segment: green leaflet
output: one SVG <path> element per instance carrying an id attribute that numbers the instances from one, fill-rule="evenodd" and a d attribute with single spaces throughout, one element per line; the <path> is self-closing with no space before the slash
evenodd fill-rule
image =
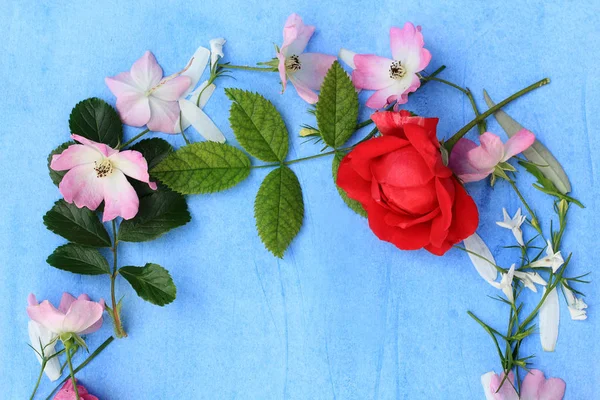
<path id="1" fill-rule="evenodd" d="M 69 243 L 57 248 L 47 259 L 48 264 L 56 268 L 74 273 L 86 275 L 91 275 L 110 274 L 109 265 L 105 258 L 101 255 L 97 249 L 72 243 Z"/>
<path id="2" fill-rule="evenodd" d="M 541 142 L 537 138 L 533 145 L 522 153 L 527 159 L 533 163 L 538 165 L 542 174 L 551 181 L 563 195 L 571 191 L 571 186 L 567 175 L 559 162 Z M 509 137 L 511 137 L 524 128 L 504 111 L 500 110 L 494 113 L 494 117 L 505 131 Z M 484 98 L 487 104 L 491 109 L 495 104 L 484 89 Z"/>
<path id="3" fill-rule="evenodd" d="M 60 154 L 65 150 L 71 145 L 76 143 L 73 141 L 69 141 L 60 145 L 51 152 L 48 157 L 48 165 L 49 173 L 50 177 L 54 184 L 58 186 L 64 176 L 68 171 L 56 171 L 50 168 L 50 164 L 52 160 L 53 155 Z"/>
<path id="4" fill-rule="evenodd" d="M 353 199 L 349 198 L 345 191 L 337 185 L 337 177 L 340 164 L 345 154 L 337 151 L 333 159 L 332 168 L 333 181 L 340 196 L 346 205 L 352 210 L 358 214 L 363 217 L 367 217 L 366 211 L 361 204 L 361 203 Z"/>
<path id="5" fill-rule="evenodd" d="M 288 150 L 289 135 L 283 119 L 272 103 L 259 94 L 238 89 L 225 89 L 226 94 L 232 101 L 229 120 L 237 140 L 248 153 L 261 160 L 268 162 L 281 162 L 285 160 Z"/>
<path id="6" fill-rule="evenodd" d="M 567 201 L 571 202 L 577 205 L 582 208 L 586 207 L 580 202 L 578 200 L 559 191 L 553 182 L 544 175 L 539 166 L 531 162 L 527 161 L 519 161 L 519 164 L 524 167 L 527 171 L 537 179 L 537 183 L 532 184 L 537 189 L 547 194 L 555 197 L 559 199 L 563 199 Z"/>
<path id="7" fill-rule="evenodd" d="M 282 258 L 285 251 L 302 226 L 304 211 L 302 192 L 299 181 L 293 171 L 286 166 L 281 166 L 271 171 L 266 177 L 262 183 L 256 196 L 254 207 L 254 214 L 258 233 L 266 248 L 276 256 Z"/>
<path id="8" fill-rule="evenodd" d="M 151 175 L 162 182 L 173 190 L 183 194 L 197 194 L 218 192 L 235 186 L 249 175 L 250 169 L 250 160 L 242 151 L 229 145 L 212 142 L 203 142 L 187 145 L 172 153 L 151 170 Z"/>
<path id="9" fill-rule="evenodd" d="M 111 241 L 108 233 L 99 219 L 96 213 L 84 207 L 79 209 L 75 204 L 70 204 L 61 199 L 55 203 L 52 209 L 47 212 L 43 218 L 44 223 L 49 230 L 59 235 L 72 242 L 83 245 L 97 247 L 111 247 Z"/>
<path id="10" fill-rule="evenodd" d="M 354 86 L 349 76 L 336 60 L 328 71 L 320 90 L 318 103 L 316 105 L 316 116 L 319 130 L 325 143 L 330 146 L 337 149 L 345 144 L 356 130 L 359 106 L 358 95 Z"/>
<path id="11" fill-rule="evenodd" d="M 168 271 L 159 265 L 152 263 L 148 263 L 143 267 L 127 266 L 119 269 L 119 273 L 129 282 L 139 296 L 143 299 L 155 305 L 163 306 L 174 301 L 176 297 L 176 287 Z"/>
<path id="12" fill-rule="evenodd" d="M 89 98 L 78 103 L 72 111 L 69 120 L 69 126 L 71 133 L 79 135 L 91 140 L 109 145 L 111 147 L 116 148 L 121 141 L 123 133 L 122 123 L 118 114 L 114 108 L 104 101 L 98 98 Z"/>

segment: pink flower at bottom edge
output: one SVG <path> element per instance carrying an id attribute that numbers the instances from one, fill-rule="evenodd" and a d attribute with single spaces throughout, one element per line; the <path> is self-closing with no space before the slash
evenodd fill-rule
<path id="1" fill-rule="evenodd" d="M 76 398 L 75 389 L 74 391 L 73 383 L 70 377 L 53 399 L 54 400 L 75 400 Z M 89 394 L 86 388 L 82 385 L 78 384 L 77 389 L 81 400 L 99 400 L 99 398 L 93 395 Z"/>
<path id="2" fill-rule="evenodd" d="M 514 376 L 511 370 L 508 377 L 500 387 L 505 374 L 497 375 L 492 371 L 482 375 L 481 380 L 486 398 L 486 400 L 562 400 L 564 396 L 566 385 L 562 379 L 558 378 L 545 379 L 544 375 L 540 370 L 532 369 L 525 377 L 522 383 L 520 397 L 517 394 L 514 388 Z"/>

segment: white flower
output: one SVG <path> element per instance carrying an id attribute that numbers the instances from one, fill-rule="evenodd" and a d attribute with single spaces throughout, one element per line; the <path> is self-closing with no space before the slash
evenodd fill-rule
<path id="1" fill-rule="evenodd" d="M 499 289 L 501 289 L 506 296 L 510 303 L 514 303 L 514 298 L 512 285 L 513 279 L 515 272 L 515 263 L 510 268 L 508 272 L 502 275 L 501 282 L 490 282 L 491 285 Z"/>
<path id="2" fill-rule="evenodd" d="M 548 240 L 547 243 L 546 253 L 546 257 L 545 257 L 530 264 L 530 267 L 534 268 L 543 267 L 551 267 L 553 272 L 555 272 L 564 264 L 564 260 L 562 256 L 560 251 L 554 253 L 554 251 L 550 240 Z"/>
<path id="3" fill-rule="evenodd" d="M 43 353 L 46 358 L 52 356 L 56 353 L 55 348 L 56 340 L 56 335 L 35 321 L 30 320 L 28 324 L 28 329 L 31 345 L 36 351 L 36 356 L 41 365 L 42 359 L 40 355 Z M 45 373 L 51 381 L 55 381 L 61 377 L 61 367 L 58 357 L 54 357 L 47 362 L 44 371 Z"/>
<path id="4" fill-rule="evenodd" d="M 210 58 L 211 66 L 211 70 L 213 70 L 219 59 L 224 57 L 223 47 L 226 42 L 225 38 L 216 38 L 210 40 L 211 55 Z"/>
<path id="5" fill-rule="evenodd" d="M 495 222 L 500 226 L 507 229 L 510 229 L 512 232 L 519 245 L 524 246 L 522 230 L 520 228 L 526 219 L 526 217 L 521 215 L 521 209 L 519 208 L 514 216 L 511 220 L 505 208 L 503 208 L 503 216 L 504 220 L 500 222 Z"/>
<path id="6" fill-rule="evenodd" d="M 563 283 L 563 292 L 568 305 L 568 307 L 572 320 L 583 320 L 587 319 L 587 315 L 585 309 L 588 307 L 584 300 L 576 297 L 572 291 L 566 286 Z"/>
<path id="7" fill-rule="evenodd" d="M 495 281 L 497 277 L 497 270 L 495 266 L 495 260 L 491 252 L 480 236 L 475 233 L 464 240 L 463 243 L 470 259 L 480 276 L 489 283 L 491 283 Z"/>
<path id="8" fill-rule="evenodd" d="M 555 350 L 555 348 L 558 336 L 558 332 L 560 312 L 559 301 L 556 288 L 553 288 L 548 294 L 539 310 L 539 325 L 541 345 L 544 351 L 551 352 Z"/>
<path id="9" fill-rule="evenodd" d="M 538 273 L 534 272 L 529 272 L 515 271 L 515 277 L 521 280 L 526 287 L 533 291 L 537 293 L 537 289 L 535 284 L 544 285 L 544 287 L 547 283 Z"/>

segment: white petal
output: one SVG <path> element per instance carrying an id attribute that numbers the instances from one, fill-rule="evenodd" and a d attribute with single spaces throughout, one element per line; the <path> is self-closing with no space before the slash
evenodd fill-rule
<path id="1" fill-rule="evenodd" d="M 199 105 L 200 108 L 203 109 L 214 92 L 216 88 L 215 84 L 211 83 L 207 88 L 208 81 L 204 81 L 197 89 L 192 92 L 189 99 L 193 104 L 197 104 L 198 96 L 202 94 Z"/>
<path id="2" fill-rule="evenodd" d="M 492 377 L 496 374 L 492 371 L 489 372 L 481 376 L 481 384 L 482 384 L 486 400 L 495 400 L 496 398 L 494 394 L 491 389 L 491 381 Z"/>
<path id="3" fill-rule="evenodd" d="M 558 336 L 558 331 L 560 311 L 558 295 L 555 287 L 548 295 L 539 310 L 539 320 L 540 338 L 543 350 L 550 352 L 554 352 Z"/>
<path id="4" fill-rule="evenodd" d="M 181 75 L 190 77 L 191 81 L 191 84 L 189 88 L 182 96 L 184 99 L 194 89 L 203 73 L 210 57 L 210 51 L 200 45 L 188 63 L 189 67 Z"/>
<path id="5" fill-rule="evenodd" d="M 357 54 L 347 49 L 342 48 L 339 52 L 338 56 L 340 60 L 341 60 L 346 64 L 353 69 L 357 69 L 356 68 L 354 61 L 354 56 Z"/>
<path id="6" fill-rule="evenodd" d="M 581 310 L 570 306 L 568 308 L 572 320 L 586 320 L 587 318 L 587 314 L 585 310 Z"/>
<path id="7" fill-rule="evenodd" d="M 210 56 L 211 64 L 211 68 L 215 67 L 214 66 L 218 61 L 218 59 L 224 57 L 223 51 L 223 47 L 226 42 L 227 41 L 223 38 L 216 38 L 210 40 L 211 55 Z"/>
<path id="8" fill-rule="evenodd" d="M 496 262 L 490 250 L 478 234 L 475 233 L 463 241 L 465 248 L 469 251 L 468 255 L 475 268 L 482 278 L 489 282 L 495 281 L 497 277 L 497 271 L 494 265 Z"/>
<path id="9" fill-rule="evenodd" d="M 29 321 L 28 326 L 29 336 L 32 347 L 34 347 L 41 355 L 40 341 L 43 348 L 44 346 L 44 353 L 46 357 L 50 357 L 56 353 L 55 348 L 55 343 L 48 345 L 55 337 L 55 335 L 41 325 L 34 321 Z M 51 381 L 55 381 L 60 378 L 61 374 L 60 369 L 61 371 L 60 363 L 58 357 L 54 357 L 48 361 L 44 370 L 45 373 Z M 36 353 L 36 356 L 41 365 L 42 360 L 39 354 Z"/>
<path id="10" fill-rule="evenodd" d="M 511 230 L 517 242 L 520 246 L 524 246 L 523 235 L 522 230 L 518 227 L 513 227 Z"/>
<path id="11" fill-rule="evenodd" d="M 225 137 L 219 129 L 209 117 L 199 108 L 193 103 L 188 100 L 183 99 L 179 101 L 182 114 L 201 135 L 207 140 L 221 143 L 225 143 Z"/>

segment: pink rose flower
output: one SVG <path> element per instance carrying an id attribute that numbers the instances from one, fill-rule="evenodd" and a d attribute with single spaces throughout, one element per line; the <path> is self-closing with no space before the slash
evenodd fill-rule
<path id="1" fill-rule="evenodd" d="M 123 122 L 128 125 L 139 127 L 146 125 L 152 131 L 158 131 L 171 134 L 180 132 L 176 128 L 176 123 L 179 118 L 180 110 L 178 101 L 188 90 L 193 83 L 191 77 L 178 73 L 163 79 L 163 71 L 153 54 L 148 51 L 134 63 L 129 72 L 123 72 L 113 77 L 107 77 L 105 81 L 110 90 L 117 98 L 116 106 Z"/>
<path id="2" fill-rule="evenodd" d="M 296 14 L 292 14 L 288 18 L 285 24 L 283 32 L 284 41 L 277 56 L 279 60 L 278 68 L 284 92 L 287 86 L 287 77 L 291 81 L 301 98 L 312 105 L 318 101 L 318 96 L 314 91 L 319 90 L 327 72 L 336 59 L 335 56 L 317 53 L 303 53 L 309 41 L 315 30 L 315 26 L 304 25 L 301 17 Z"/>
<path id="3" fill-rule="evenodd" d="M 530 147 L 534 143 L 535 139 L 534 134 L 524 128 L 518 132 L 505 143 L 496 135 L 490 132 L 486 132 L 480 136 L 480 146 L 478 146 L 472 141 L 468 139 L 462 138 L 458 141 L 452 150 L 450 155 L 449 166 L 458 177 L 465 183 L 478 181 L 483 179 L 492 173 L 498 164 L 508 161 L 512 157 L 520 153 Z"/>
<path id="4" fill-rule="evenodd" d="M 510 372 L 507 378 L 501 386 L 504 375 L 497 375 L 493 372 L 488 372 L 481 377 L 481 381 L 485 392 L 486 400 L 562 400 L 567 386 L 562 379 L 556 378 L 545 379 L 544 375 L 540 370 L 532 369 L 525 377 L 522 383 L 520 397 L 516 392 L 514 388 L 514 373 Z"/>
<path id="5" fill-rule="evenodd" d="M 374 94 L 367 100 L 366 105 L 374 109 L 380 109 L 396 101 L 399 105 L 408 102 L 408 94 L 417 90 L 420 86 L 420 79 L 417 73 L 425 69 L 431 60 L 431 54 L 424 46 L 424 41 L 420 26 L 416 27 L 411 23 L 407 22 L 402 29 L 395 27 L 390 28 L 391 51 L 393 59 L 386 58 L 369 54 L 355 54 L 352 61 L 356 69 L 352 72 L 352 77 L 355 87 L 359 89 L 375 90 Z"/>
<path id="6" fill-rule="evenodd" d="M 82 144 L 75 144 L 70 146 L 60 154 L 53 156 L 50 166 L 53 170 L 60 171 L 68 170 L 58 188 L 68 203 L 74 203 L 80 208 L 85 206 L 91 210 L 96 210 L 103 200 L 105 204 L 103 218 L 104 223 L 120 216 L 125 219 L 131 219 L 137 214 L 139 206 L 139 199 L 133 187 L 127 180 L 127 176 L 146 183 L 155 191 L 157 185 L 149 181 L 148 166 L 141 153 L 132 150 L 120 151 L 113 149 L 106 145 L 89 140 L 73 133 L 72 138 Z"/>
<path id="7" fill-rule="evenodd" d="M 76 398 L 75 390 L 74 389 L 72 380 L 70 377 L 53 399 L 54 400 L 75 400 Z M 83 385 L 77 384 L 77 390 L 81 400 L 99 400 L 98 397 L 92 395 L 88 393 L 87 389 Z"/>
<path id="8" fill-rule="evenodd" d="M 27 312 L 31 320 L 38 323 L 51 332 L 57 335 L 72 333 L 79 335 L 92 333 L 101 328 L 103 322 L 102 315 L 105 308 L 104 300 L 97 302 L 91 301 L 89 297 L 85 294 L 80 295 L 77 299 L 68 293 L 64 293 L 61 299 L 58 309 L 53 306 L 48 300 L 44 300 L 41 304 L 37 302 L 35 295 L 29 294 Z"/>

